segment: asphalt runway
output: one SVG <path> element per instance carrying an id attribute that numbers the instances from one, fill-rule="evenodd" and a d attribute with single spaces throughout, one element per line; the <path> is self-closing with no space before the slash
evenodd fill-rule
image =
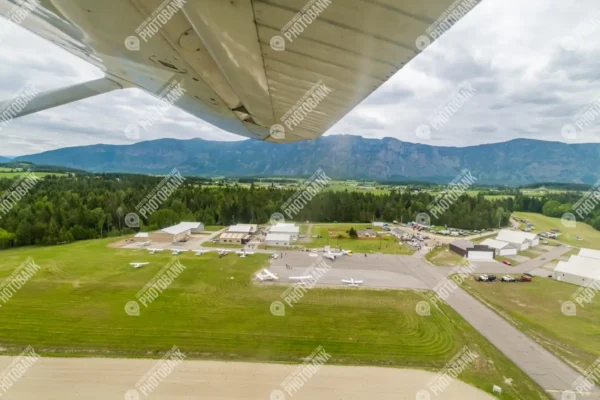
<path id="1" fill-rule="evenodd" d="M 366 287 L 382 289 L 428 289 L 427 285 L 414 273 L 414 269 L 426 265 L 421 259 L 409 256 L 385 255 L 370 255 L 366 257 L 359 255 L 353 256 L 340 256 L 334 261 L 326 258 L 322 259 L 329 268 L 317 281 L 317 286 L 348 286 L 340 280 L 352 278 L 365 281 L 360 287 Z M 311 275 L 311 266 L 319 260 L 318 255 L 323 254 L 304 252 L 288 252 L 281 258 L 271 260 L 270 272 L 277 273 L 280 278 L 277 284 L 289 284 L 293 282 L 288 279 L 293 276 Z M 290 265 L 293 269 L 287 269 L 286 264 Z"/>

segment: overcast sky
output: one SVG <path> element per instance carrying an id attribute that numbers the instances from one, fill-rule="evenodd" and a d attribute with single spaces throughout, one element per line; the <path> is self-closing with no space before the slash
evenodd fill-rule
<path id="1" fill-rule="evenodd" d="M 479 6 L 332 128 L 327 134 L 351 134 L 370 138 L 393 137 L 404 141 L 447 146 L 463 146 L 504 141 L 516 138 L 527 138 L 575 143 L 600 142 L 600 124 L 594 122 L 583 130 L 562 130 L 566 124 L 576 125 L 575 115 L 600 97 L 600 4 L 595 0 L 484 0 Z M 123 125 L 136 122 L 136 114 L 156 101 L 137 89 L 114 92 L 15 120 L 0 131 L 0 155 L 9 156 L 29 154 L 63 147 L 101 143 L 127 144 L 136 142 L 123 134 Z M 0 99 L 8 98 L 27 83 L 32 81 L 41 91 L 101 77 L 99 70 L 65 51 L 19 27 L 11 26 L 11 33 L 0 42 Z M 221 130 L 178 110 L 170 110 L 163 121 L 144 134 L 144 140 L 168 137 L 185 139 L 238 140 L 243 138 Z M 442 126 L 432 126 L 431 119 L 456 97 L 455 92 L 461 83 L 473 88 L 464 104 Z M 0 31 L 10 24 L 1 19 Z M 429 125 L 429 130 L 422 130 L 421 125 Z"/>

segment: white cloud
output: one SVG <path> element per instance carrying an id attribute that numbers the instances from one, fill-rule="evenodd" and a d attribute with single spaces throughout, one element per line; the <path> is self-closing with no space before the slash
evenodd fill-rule
<path id="1" fill-rule="evenodd" d="M 331 129 L 327 134 L 353 134 L 371 138 L 392 137 L 405 141 L 452 146 L 463 146 L 522 138 L 562 141 L 561 128 L 571 121 L 575 113 L 595 99 L 600 91 L 598 60 L 600 55 L 600 25 L 581 34 L 581 24 L 600 11 L 595 0 L 567 1 L 523 0 L 486 0 L 443 36 Z M 150 106 L 158 104 L 153 97 L 137 90 L 124 90 L 106 94 L 15 120 L 1 131 L 0 155 L 23 155 L 62 147 L 102 143 L 127 145 L 136 141 L 125 136 L 123 127 L 134 122 Z M 97 68 L 23 29 L 16 27 L 10 37 L 0 42 L 0 99 L 9 98 L 29 81 L 44 90 L 98 78 L 103 74 Z M 170 109 L 161 123 L 142 133 L 141 140 L 148 140 L 166 137 L 185 139 L 197 137 L 214 140 L 242 140 L 238 136 L 225 132 L 180 110 Z M 464 81 L 471 82 L 477 93 L 459 109 L 444 126 L 432 131 L 431 140 L 417 137 L 415 131 L 420 124 L 430 124 L 428 118 L 447 102 L 450 95 Z M 578 135 L 574 142 L 600 142 L 600 126 L 596 124 Z M 567 51 L 561 46 L 569 36 L 576 39 L 576 51 Z M 9 23 L 1 19 L 0 28 Z"/>

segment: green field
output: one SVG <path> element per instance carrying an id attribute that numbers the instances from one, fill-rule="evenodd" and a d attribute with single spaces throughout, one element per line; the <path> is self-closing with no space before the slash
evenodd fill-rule
<path id="1" fill-rule="evenodd" d="M 462 256 L 449 250 L 449 246 L 445 245 L 436 248 L 429 252 L 426 256 L 426 260 L 435 265 L 440 266 L 446 266 L 453 267 L 459 265 L 459 264 L 463 258 Z"/>
<path id="2" fill-rule="evenodd" d="M 596 298 L 591 304 L 585 304 L 584 308 L 577 306 L 577 316 L 567 316 L 562 313 L 561 308 L 562 301 L 573 301 L 571 295 L 580 287 L 546 278 L 534 278 L 533 282 L 529 283 L 506 284 L 499 282 L 484 284 L 473 281 L 465 281 L 462 287 L 484 301 L 524 332 L 546 348 L 571 364 L 576 366 L 582 371 L 592 364 L 600 355 L 600 298 Z"/>
<path id="3" fill-rule="evenodd" d="M 270 303 L 281 298 L 285 286 L 257 286 L 250 283 L 251 275 L 266 263 L 267 255 L 256 255 L 243 259 L 229 255 L 219 260 L 215 253 L 202 256 L 184 255 L 177 257 L 187 267 L 167 290 L 137 317 L 125 314 L 124 306 L 172 258 L 166 254 L 149 255 L 145 250 L 114 249 L 106 247 L 112 240 L 98 240 L 45 248 L 26 248 L 3 251 L 0 263 L 0 276 L 6 277 L 29 256 L 42 267 L 0 310 L 0 344 L 5 354 L 13 354 L 30 344 L 42 355 L 65 356 L 158 357 L 175 344 L 190 358 L 290 362 L 299 363 L 318 346 L 322 346 L 332 357 L 331 363 L 439 369 L 466 345 L 480 356 L 459 378 L 490 393 L 492 384 L 511 378 L 512 384 L 503 386 L 503 399 L 548 399 L 545 393 L 444 303 L 433 309 L 430 316 L 420 316 L 415 311 L 416 304 L 427 299 L 423 292 L 401 291 L 312 289 L 292 308 L 287 308 L 285 317 L 270 314 Z M 151 261 L 150 265 L 134 270 L 128 262 Z"/>
<path id="4" fill-rule="evenodd" d="M 520 250 L 519 252 L 518 250 L 518 255 L 525 257 L 527 257 L 531 259 L 536 258 L 540 255 L 536 253 L 528 250 Z"/>
<path id="5" fill-rule="evenodd" d="M 324 190 L 331 191 L 343 191 L 364 193 L 368 193 L 378 195 L 388 194 L 392 191 L 388 188 L 376 184 L 360 184 L 344 182 L 334 181 L 328 185 Z M 370 186 L 372 185 L 372 189 L 362 189 L 358 186 Z"/>
<path id="6" fill-rule="evenodd" d="M 554 228 L 559 229 L 562 235 L 558 240 L 561 242 L 572 246 L 596 249 L 600 249 L 600 232 L 588 225 L 582 222 L 577 222 L 575 228 L 568 228 L 562 225 L 560 218 L 554 218 L 545 216 L 541 214 L 533 213 L 513 212 L 514 216 L 525 219 L 534 224 L 535 228 L 532 232 L 537 233 L 548 231 Z M 581 241 L 575 240 L 575 236 L 584 239 Z"/>
<path id="7" fill-rule="evenodd" d="M 18 177 L 28 172 L 25 171 L 21 172 L 12 172 L 0 171 L 0 179 L 3 178 L 13 178 Z M 42 178 L 46 176 L 52 175 L 57 176 L 67 176 L 67 174 L 61 173 L 36 172 L 33 173 L 39 178 Z"/>
<path id="8" fill-rule="evenodd" d="M 335 248 L 341 248 L 345 250 L 350 250 L 356 253 L 376 253 L 393 254 L 410 255 L 417 251 L 412 247 L 406 244 L 399 245 L 399 240 L 392 236 L 385 236 L 375 239 L 351 239 L 346 232 L 352 227 L 356 230 L 364 230 L 371 227 L 373 231 L 382 231 L 381 227 L 374 227 L 370 224 L 352 223 L 344 224 L 315 224 L 312 228 L 311 235 L 318 235 L 322 238 L 311 239 L 309 243 L 303 243 L 307 247 L 321 247 L 329 245 Z"/>

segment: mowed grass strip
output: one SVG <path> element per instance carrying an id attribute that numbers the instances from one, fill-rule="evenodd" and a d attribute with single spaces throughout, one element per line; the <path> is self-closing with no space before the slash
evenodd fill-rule
<path id="1" fill-rule="evenodd" d="M 463 258 L 463 257 L 449 249 L 449 245 L 444 245 L 436 248 L 429 252 L 426 256 L 426 260 L 435 265 L 440 266 L 448 266 L 453 267 L 459 265 Z"/>
<path id="2" fill-rule="evenodd" d="M 347 233 L 352 227 L 356 230 L 364 230 L 368 228 L 372 228 L 373 232 L 382 232 L 381 228 L 366 224 L 315 224 L 312 228 L 311 235 L 318 235 L 322 237 L 313 239 L 308 243 L 302 243 L 307 247 L 311 248 L 329 245 L 332 247 L 339 247 L 345 250 L 350 250 L 356 253 L 365 253 L 370 254 L 381 253 L 386 254 L 409 255 L 414 254 L 416 249 L 406 244 L 399 245 L 399 240 L 392 236 L 385 236 L 380 238 L 358 239 L 360 238 L 350 239 Z"/>
<path id="3" fill-rule="evenodd" d="M 19 177 L 23 175 L 28 173 L 27 171 L 15 172 L 8 172 L 0 171 L 0 179 L 5 178 L 11 179 L 14 178 Z M 65 173 L 43 172 L 34 172 L 35 176 L 39 178 L 43 178 L 47 176 L 55 176 L 59 177 L 66 176 L 68 175 Z"/>
<path id="4" fill-rule="evenodd" d="M 596 249 L 600 250 L 600 231 L 595 230 L 592 226 L 579 221 L 578 220 L 575 227 L 565 227 L 561 222 L 561 218 L 556 218 L 548 217 L 542 214 L 532 213 L 516 212 L 512 214 L 519 218 L 525 219 L 534 224 L 535 228 L 532 232 L 537 233 L 545 232 L 549 231 L 553 228 L 559 229 L 562 234 L 558 240 L 563 243 L 573 246 Z M 576 240 L 577 236 L 584 240 Z"/>
<path id="5" fill-rule="evenodd" d="M 288 317 L 275 317 L 270 312 L 270 302 L 279 299 L 286 287 L 259 287 L 250 282 L 252 274 L 266 264 L 267 255 L 258 254 L 242 259 L 233 254 L 219 259 L 216 252 L 197 257 L 191 254 L 177 256 L 186 269 L 162 295 L 145 309 L 142 305 L 140 317 L 127 316 L 123 308 L 173 257 L 166 252 L 150 255 L 144 250 L 114 249 L 105 247 L 109 241 L 101 240 L 47 248 L 33 248 L 5 251 L 0 262 L 0 278 L 7 276 L 29 255 L 43 268 L 0 310 L 0 344 L 7 348 L 30 344 L 47 349 L 49 353 L 86 353 L 103 352 L 120 356 L 137 356 L 163 351 L 175 344 L 187 352 L 202 357 L 297 361 L 321 344 L 343 359 L 356 363 L 436 366 L 445 361 L 460 348 L 461 336 L 444 317 L 424 319 L 414 312 L 417 302 L 425 299 L 422 294 L 409 292 L 312 290 L 294 308 L 288 308 Z M 150 265 L 137 269 L 132 268 L 129 263 L 150 261 Z"/>
<path id="6" fill-rule="evenodd" d="M 577 306 L 577 316 L 568 316 L 562 313 L 561 306 L 563 301 L 574 301 L 571 297 L 580 286 L 538 277 L 529 283 L 482 283 L 469 280 L 464 282 L 463 287 L 477 297 L 483 300 L 514 324 L 521 330 L 559 357 L 583 371 L 600 357 L 600 297 L 583 307 Z"/>
<path id="7" fill-rule="evenodd" d="M 270 311 L 271 301 L 280 300 L 286 286 L 257 286 L 251 283 L 251 275 L 267 263 L 266 255 L 257 254 L 243 259 L 231 254 L 220 259 L 215 254 L 178 256 L 185 269 L 169 288 L 137 317 L 127 315 L 123 309 L 172 257 L 164 252 L 149 256 L 147 251 L 108 248 L 109 240 L 96 240 L 61 246 L 3 251 L 0 261 L 0 279 L 7 276 L 29 256 L 43 268 L 0 309 L 0 345 L 10 354 L 30 344 L 42 355 L 69 356 L 159 357 L 175 344 L 190 358 L 289 362 L 299 363 L 321 345 L 332 357 L 331 363 L 425 368 L 438 371 L 466 345 L 480 356 L 475 363 L 461 374 L 460 378 L 490 393 L 492 383 L 502 383 L 505 378 L 513 379 L 512 384 L 504 386 L 504 398 L 547 399 L 542 390 L 446 305 L 433 309 L 430 317 L 420 316 L 414 311 L 417 303 L 427 299 L 423 292 L 334 289 L 312 289 L 294 307 L 287 307 L 285 316 L 273 316 Z M 131 268 L 129 262 L 147 262 L 151 264 L 138 269 Z"/>

